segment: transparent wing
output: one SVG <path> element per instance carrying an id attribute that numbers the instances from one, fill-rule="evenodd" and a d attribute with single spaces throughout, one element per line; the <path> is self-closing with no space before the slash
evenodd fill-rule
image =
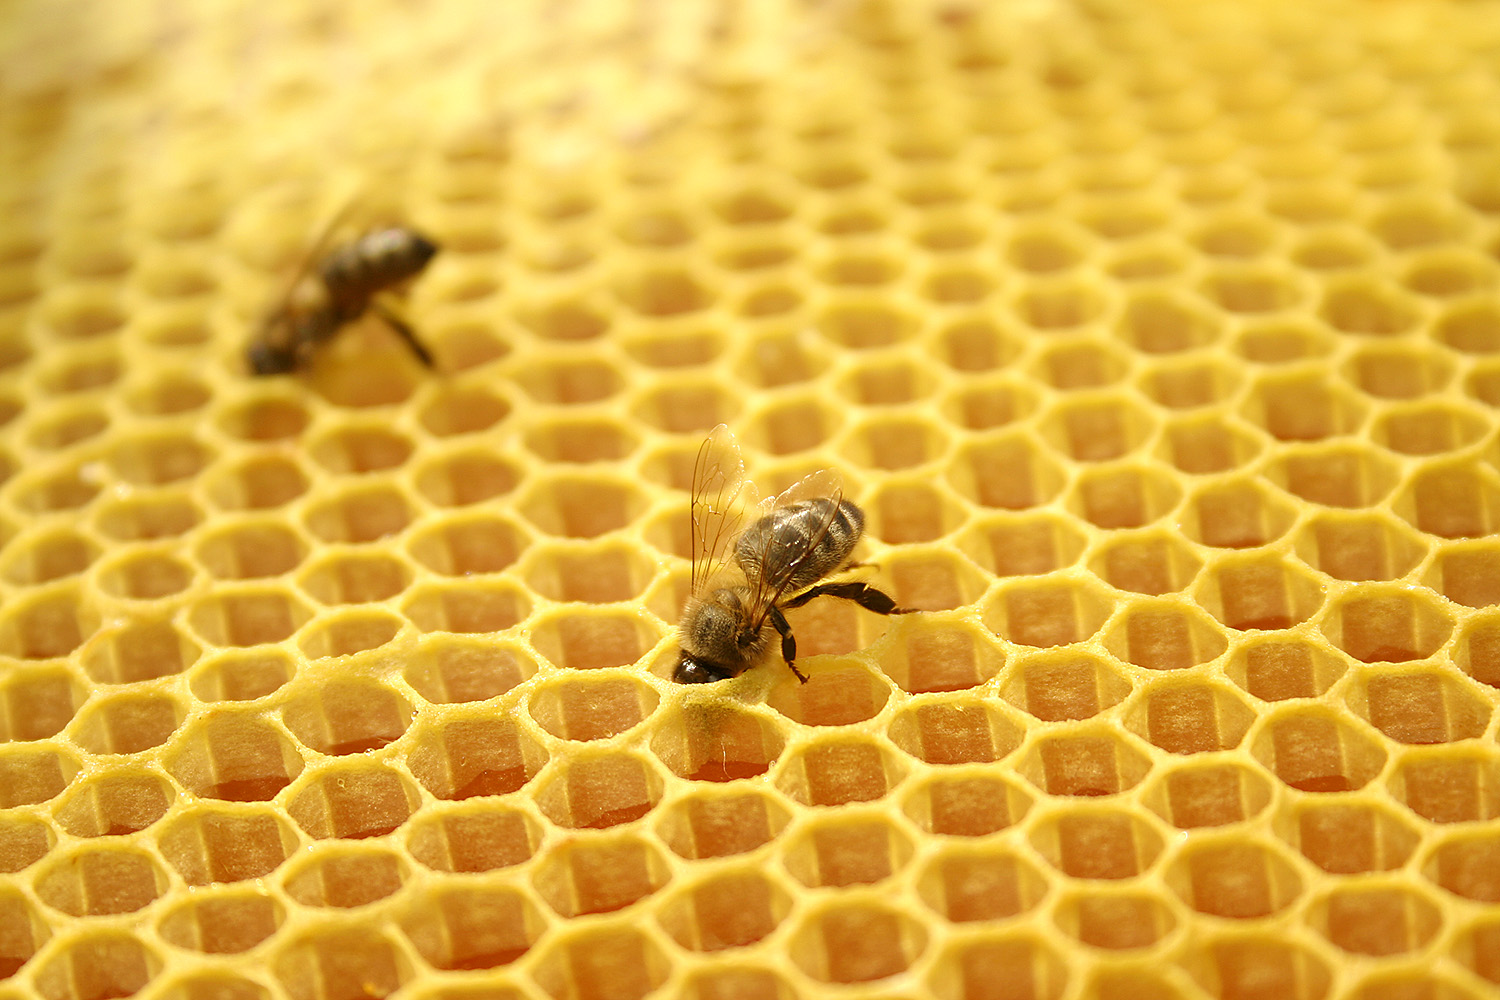
<path id="1" fill-rule="evenodd" d="M 825 469 L 808 475 L 788 489 L 761 505 L 761 518 L 771 518 L 771 527 L 759 540 L 764 545 L 757 557 L 754 571 L 750 572 L 751 594 L 747 609 L 750 620 L 758 625 L 764 622 L 770 611 L 786 592 L 806 562 L 824 541 L 837 514 L 842 495 L 841 484 L 837 473 Z M 825 498 L 832 502 L 821 506 L 816 516 L 809 514 L 798 517 L 795 523 L 782 520 L 782 512 L 804 501 Z"/>
<path id="2" fill-rule="evenodd" d="M 268 320 L 286 312 L 298 287 L 311 271 L 316 269 L 332 241 L 336 232 L 348 221 L 354 210 L 353 200 L 344 203 L 320 228 L 312 243 L 304 252 L 282 293 L 276 300 L 276 305 L 268 315 Z"/>
<path id="3" fill-rule="evenodd" d="M 749 491 L 744 479 L 744 468 L 738 444 L 726 425 L 718 424 L 699 449 L 694 468 L 691 495 L 690 525 L 691 535 L 691 589 L 694 594 L 721 571 L 733 548 L 732 543 L 742 518 Z"/>

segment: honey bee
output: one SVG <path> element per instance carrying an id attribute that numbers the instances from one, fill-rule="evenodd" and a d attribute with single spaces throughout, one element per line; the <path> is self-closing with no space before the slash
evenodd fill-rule
<path id="1" fill-rule="evenodd" d="M 278 307 L 270 313 L 245 353 L 249 366 L 256 375 L 283 374 L 304 366 L 318 347 L 333 337 L 341 327 L 372 311 L 390 326 L 425 366 L 432 367 L 432 356 L 404 321 L 375 299 L 379 294 L 419 274 L 438 251 L 436 243 L 410 228 L 392 227 L 370 231 L 323 254 L 334 227 L 331 223 L 305 258 Z"/>
<path id="2" fill-rule="evenodd" d="M 745 508 L 743 466 L 737 443 L 723 424 L 716 426 L 696 456 L 691 497 L 691 593 L 680 618 L 680 655 L 672 677 L 680 683 L 707 683 L 737 676 L 762 661 L 779 635 L 781 656 L 793 673 L 804 684 L 808 679 L 796 666 L 796 641 L 783 610 L 799 607 L 822 595 L 844 599 L 882 615 L 911 613 L 917 609 L 899 607 L 889 595 L 861 581 L 818 582 L 853 565 L 851 555 L 863 532 L 864 514 L 858 506 L 843 498 L 834 475 L 826 470 L 808 476 L 782 494 L 759 505 L 760 516 L 736 537 L 735 531 Z"/>

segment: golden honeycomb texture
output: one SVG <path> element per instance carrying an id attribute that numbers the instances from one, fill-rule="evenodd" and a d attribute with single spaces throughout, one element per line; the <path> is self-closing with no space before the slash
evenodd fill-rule
<path id="1" fill-rule="evenodd" d="M 0 1000 L 590 1000 L 878 997 L 899 1000 L 1482 1000 L 1500 989 L 1500 445 L 1500 5 L 1324 0 L 885 0 L 404 2 L 16 0 L 0 22 Z M 696 449 L 719 421 L 732 427 L 763 493 L 829 467 L 868 514 L 865 576 L 923 614 L 887 619 L 828 598 L 791 613 L 807 685 L 776 662 L 715 686 L 674 685 L 675 624 L 689 585 L 688 495 Z M 342 208 L 419 227 L 444 247 L 403 304 L 437 361 L 429 372 L 377 321 L 352 325 L 298 376 L 250 377 L 242 350 L 321 230 Z"/>

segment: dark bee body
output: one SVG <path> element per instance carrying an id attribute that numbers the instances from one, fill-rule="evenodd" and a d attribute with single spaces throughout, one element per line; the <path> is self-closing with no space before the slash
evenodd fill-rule
<path id="1" fill-rule="evenodd" d="M 847 567 L 864 528 L 864 514 L 858 507 L 836 494 L 796 499 L 797 493 L 825 485 L 827 477 L 816 474 L 786 493 L 732 542 L 733 560 L 745 580 L 712 585 L 719 575 L 714 569 L 733 518 L 730 509 L 740 489 L 738 452 L 726 428 L 719 427 L 701 450 L 695 472 L 692 510 L 694 545 L 693 593 L 682 613 L 679 660 L 672 676 L 680 683 L 704 683 L 736 676 L 765 659 L 778 635 L 784 660 L 800 681 L 808 679 L 795 666 L 796 642 L 783 612 L 823 595 L 847 599 L 880 614 L 904 614 L 914 609 L 899 608 L 888 595 L 859 581 L 820 583 L 824 578 Z"/>
<path id="2" fill-rule="evenodd" d="M 410 328 L 398 317 L 374 302 L 375 296 L 421 273 L 439 248 L 426 237 L 410 229 L 396 227 L 374 231 L 333 249 L 317 263 L 314 272 L 300 276 L 280 307 L 267 319 L 258 339 L 247 348 L 247 359 L 253 372 L 260 375 L 281 374 L 302 366 L 316 348 L 333 337 L 343 325 L 355 321 L 372 309 L 396 331 L 424 364 L 431 366 L 431 357 Z"/>

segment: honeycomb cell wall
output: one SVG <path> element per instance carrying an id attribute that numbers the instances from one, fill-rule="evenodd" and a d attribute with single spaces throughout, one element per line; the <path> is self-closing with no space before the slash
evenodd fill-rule
<path id="1" fill-rule="evenodd" d="M 949 1000 L 1478 1000 L 1500 990 L 1500 297 L 1500 7 L 1489 0 L 1016 0 L 332 2 L 22 2 L 0 25 L 0 1000 L 599 1000 L 854 997 Z M 774 661 L 716 686 L 673 684 L 677 621 L 689 587 L 689 493 L 698 446 L 725 421 L 763 494 L 827 467 L 868 515 L 860 575 L 921 614 L 885 618 L 829 598 L 790 612 L 806 685 Z M 325 231 L 391 222 L 417 227 L 444 248 L 397 304 L 436 358 L 429 371 L 373 316 L 350 325 L 295 376 L 252 377 L 243 350 Z"/>

